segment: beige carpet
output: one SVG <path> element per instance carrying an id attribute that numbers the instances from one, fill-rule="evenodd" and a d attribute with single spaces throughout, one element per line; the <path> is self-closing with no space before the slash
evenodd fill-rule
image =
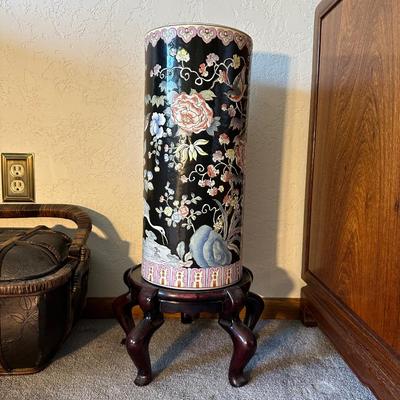
<path id="1" fill-rule="evenodd" d="M 257 331 L 259 335 L 258 350 L 247 369 L 251 376 L 249 384 L 239 389 L 229 386 L 227 372 L 231 351 L 230 337 L 220 328 L 215 320 L 201 320 L 189 325 L 183 325 L 177 320 L 168 320 L 155 335 L 151 344 L 151 356 L 156 377 L 150 386 L 139 388 L 134 385 L 135 369 L 124 347 L 119 344 L 123 335 L 119 326 L 113 320 L 81 320 L 52 364 L 42 372 L 34 375 L 0 378 L 0 392 L 3 400 L 100 400 L 104 399 L 155 400 L 171 400 L 194 399 L 209 400 L 223 399 L 320 400 L 371 400 L 375 398 L 368 389 L 361 384 L 318 328 L 306 328 L 296 321 L 260 321 Z"/>

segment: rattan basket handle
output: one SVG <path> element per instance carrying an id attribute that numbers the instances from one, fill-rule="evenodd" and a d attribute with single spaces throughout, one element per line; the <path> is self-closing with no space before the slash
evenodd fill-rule
<path id="1" fill-rule="evenodd" d="M 77 229 L 74 235 L 69 251 L 69 255 L 75 257 L 79 257 L 82 245 L 84 246 L 91 231 L 92 225 L 89 215 L 84 211 L 78 207 L 73 205 L 53 204 L 0 204 L 0 218 L 18 218 L 41 217 L 51 217 L 67 219 L 74 221 L 77 225 Z"/>

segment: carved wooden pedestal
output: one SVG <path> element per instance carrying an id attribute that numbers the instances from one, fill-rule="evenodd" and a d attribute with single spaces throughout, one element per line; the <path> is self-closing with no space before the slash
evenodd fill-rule
<path id="1" fill-rule="evenodd" d="M 249 291 L 253 277 L 251 271 L 244 267 L 242 280 L 234 285 L 220 289 L 196 291 L 185 291 L 169 289 L 151 284 L 143 279 L 140 274 L 140 265 L 126 271 L 124 275 L 124 280 L 129 289 L 128 293 L 121 295 L 114 301 L 113 308 L 115 315 L 126 334 L 125 343 L 129 354 L 138 370 L 135 384 L 139 386 L 147 385 L 152 379 L 152 374 L 149 353 L 149 343 L 153 334 L 164 322 L 163 313 L 181 313 L 183 323 L 190 323 L 202 312 L 219 313 L 219 325 L 230 335 L 233 343 L 233 352 L 229 369 L 229 380 L 232 386 L 239 387 L 245 385 L 248 380 L 243 374 L 243 370 L 255 352 L 257 344 L 255 336 L 252 331 L 260 317 L 264 307 L 261 297 Z M 131 310 L 134 305 L 139 305 L 145 314 L 143 319 L 136 327 L 133 319 Z M 246 306 L 246 314 L 243 322 L 239 317 L 239 312 Z"/>

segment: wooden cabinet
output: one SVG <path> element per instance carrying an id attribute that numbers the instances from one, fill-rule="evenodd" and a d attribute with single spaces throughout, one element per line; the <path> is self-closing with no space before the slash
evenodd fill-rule
<path id="1" fill-rule="evenodd" d="M 309 322 L 314 319 L 330 338 L 359 377 L 382 399 L 400 399 L 400 0 L 330 0 L 321 2 L 316 11 L 315 24 L 313 74 L 304 247 L 303 278 L 308 285 L 302 291 L 304 319 Z"/>

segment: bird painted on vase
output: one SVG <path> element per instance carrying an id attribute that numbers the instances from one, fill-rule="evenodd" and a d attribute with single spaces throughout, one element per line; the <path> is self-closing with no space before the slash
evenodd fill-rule
<path id="1" fill-rule="evenodd" d="M 231 86 L 231 89 L 227 91 L 226 96 L 232 101 L 236 103 L 240 101 L 243 97 L 247 86 L 245 83 L 246 73 L 246 66 L 244 66 L 241 71 L 235 78 Z"/>
<path id="2" fill-rule="evenodd" d="M 146 200 L 144 200 L 144 216 L 148 223 L 152 228 L 160 233 L 163 244 L 167 244 L 168 242 L 168 240 L 166 236 L 164 228 L 160 226 L 154 225 L 150 220 L 150 207 Z"/>

